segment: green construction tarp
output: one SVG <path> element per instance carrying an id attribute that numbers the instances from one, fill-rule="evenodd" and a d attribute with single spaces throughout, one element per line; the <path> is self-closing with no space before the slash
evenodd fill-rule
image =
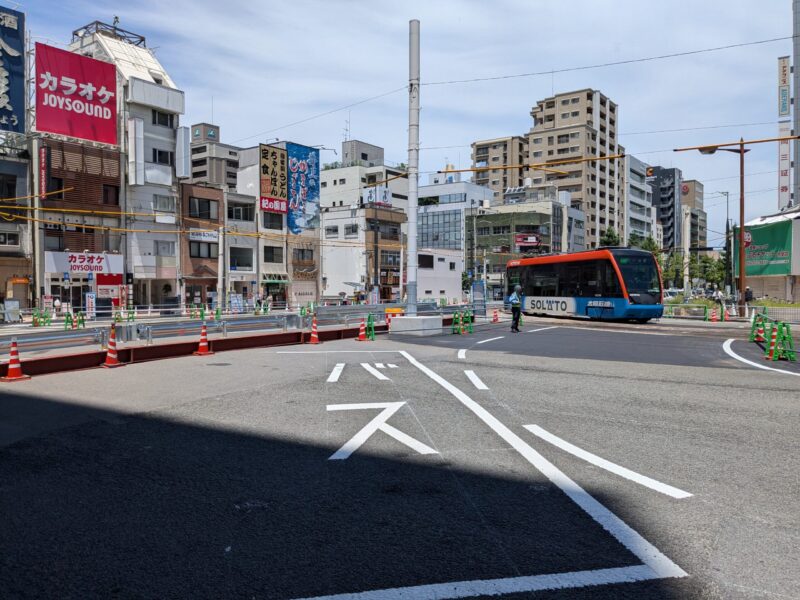
<path id="1" fill-rule="evenodd" d="M 745 226 L 745 276 L 789 275 L 791 271 L 792 239 L 792 220 L 786 220 L 761 225 Z M 738 274 L 739 240 L 738 227 L 734 232 L 734 272 Z"/>

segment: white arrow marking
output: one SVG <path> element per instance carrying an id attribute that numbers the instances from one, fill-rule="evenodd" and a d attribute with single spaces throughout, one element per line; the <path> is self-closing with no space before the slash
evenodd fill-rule
<path id="1" fill-rule="evenodd" d="M 597 456 L 567 442 L 536 425 L 524 425 L 525 428 L 538 437 L 590 463 L 629 480 L 674 498 L 679 499 L 691 497 L 692 494 L 635 472 Z"/>
<path id="2" fill-rule="evenodd" d="M 378 379 L 381 380 L 389 381 L 389 378 L 384 375 L 379 371 L 367 363 L 360 363 L 363 368 L 373 375 Z"/>
<path id="3" fill-rule="evenodd" d="M 331 372 L 326 382 L 338 382 L 340 376 L 345 366 L 345 363 L 337 363 Z"/>
<path id="4" fill-rule="evenodd" d="M 332 455 L 328 460 L 342 460 L 346 459 L 369 439 L 378 429 L 421 454 L 437 454 L 437 451 L 390 425 L 385 422 L 406 403 L 402 402 L 378 403 L 364 403 L 328 405 L 326 411 L 375 409 L 384 409 Z"/>
<path id="5" fill-rule="evenodd" d="M 384 364 L 382 363 L 375 363 L 375 366 L 379 369 L 384 369 L 386 368 Z"/>
<path id="6" fill-rule="evenodd" d="M 392 369 L 397 368 L 398 368 L 398 366 L 394 364 L 390 364 L 392 363 L 388 364 L 388 367 Z"/>

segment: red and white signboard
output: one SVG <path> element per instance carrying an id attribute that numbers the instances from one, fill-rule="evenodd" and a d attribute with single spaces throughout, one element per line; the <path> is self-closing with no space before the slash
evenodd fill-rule
<path id="1" fill-rule="evenodd" d="M 262 211 L 286 214 L 287 212 L 287 200 L 272 198 L 260 197 L 260 207 Z"/>
<path id="2" fill-rule="evenodd" d="M 111 254 L 52 252 L 47 251 L 45 255 L 45 273 L 76 273 L 119 274 L 123 273 L 123 263 L 122 256 L 117 254 Z"/>
<path id="3" fill-rule="evenodd" d="M 515 241 L 516 245 L 527 246 L 536 246 L 540 245 L 540 240 L 539 236 L 531 234 L 515 234 Z"/>
<path id="4" fill-rule="evenodd" d="M 36 42 L 36 129 L 40 132 L 48 132 L 108 144 L 117 144 L 117 126 L 116 69 L 114 65 Z"/>

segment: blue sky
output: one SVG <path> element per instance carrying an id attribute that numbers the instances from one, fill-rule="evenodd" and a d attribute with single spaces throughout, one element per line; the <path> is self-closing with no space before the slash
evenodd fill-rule
<path id="1" fill-rule="evenodd" d="M 588 0 L 396 1 L 315 0 L 288 2 L 152 0 L 126 1 L 38 0 L 20 3 L 36 41 L 66 44 L 73 30 L 94 20 L 110 22 L 119 15 L 121 27 L 143 34 L 177 85 L 187 93 L 187 111 L 183 124 L 210 120 L 213 95 L 214 121 L 220 125 L 223 141 L 249 145 L 275 137 L 339 149 L 348 119 L 351 137 L 384 146 L 388 161 L 407 160 L 407 94 L 403 91 L 291 127 L 285 125 L 402 87 L 408 79 L 408 19 L 420 18 L 422 35 L 422 81 L 427 82 L 545 71 L 791 36 L 791 0 L 750 1 L 718 0 L 657 2 Z M 629 152 L 650 163 L 681 168 L 685 177 L 704 181 L 710 230 L 724 231 L 725 205 L 717 191 L 731 191 L 731 213 L 738 215 L 738 163 L 736 155 L 674 154 L 671 147 L 777 136 L 777 56 L 791 54 L 791 40 L 662 60 L 558 74 L 422 88 L 421 140 L 422 152 L 421 169 L 432 172 L 448 162 L 469 167 L 470 141 L 530 131 L 530 107 L 549 94 L 590 87 L 600 90 L 619 104 L 620 141 Z M 747 218 L 777 210 L 777 147 L 766 143 L 747 155 Z M 640 132 L 752 123 L 765 124 L 665 133 Z M 333 152 L 323 151 L 323 161 L 336 160 Z M 720 244 L 719 234 L 709 233 L 710 242 Z"/>

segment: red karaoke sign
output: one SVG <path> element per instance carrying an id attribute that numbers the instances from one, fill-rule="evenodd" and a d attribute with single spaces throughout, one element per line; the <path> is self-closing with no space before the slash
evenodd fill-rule
<path id="1" fill-rule="evenodd" d="M 36 127 L 39 132 L 48 132 L 108 144 L 117 144 L 116 66 L 111 64 L 43 44 L 36 43 Z"/>

